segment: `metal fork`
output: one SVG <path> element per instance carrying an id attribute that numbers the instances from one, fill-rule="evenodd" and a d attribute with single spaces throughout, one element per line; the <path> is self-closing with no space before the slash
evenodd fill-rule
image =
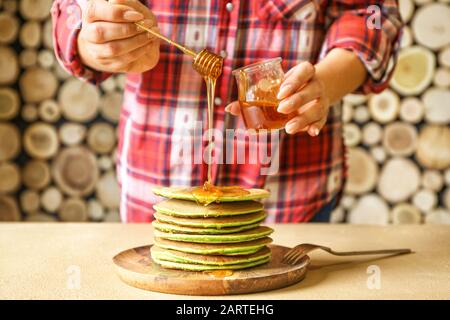
<path id="1" fill-rule="evenodd" d="M 389 249 L 381 250 L 359 251 L 354 251 L 338 252 L 331 249 L 331 248 L 319 245 L 304 243 L 305 244 L 300 244 L 289 250 L 283 257 L 282 262 L 288 264 L 294 265 L 301 261 L 301 259 L 305 256 L 310 252 L 314 250 L 321 249 L 331 254 L 338 256 L 368 255 L 391 254 L 405 254 L 413 252 L 411 249 Z"/>

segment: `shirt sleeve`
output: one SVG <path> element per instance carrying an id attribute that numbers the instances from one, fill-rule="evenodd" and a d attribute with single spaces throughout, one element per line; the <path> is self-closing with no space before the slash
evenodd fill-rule
<path id="1" fill-rule="evenodd" d="M 327 31 L 324 43 L 321 50 L 320 59 L 324 58 L 329 51 L 335 48 L 342 48 L 353 51 L 363 63 L 369 75 L 365 83 L 357 89 L 358 93 L 380 92 L 387 87 L 395 65 L 398 50 L 400 46 L 400 38 L 402 23 L 399 12 L 397 0 L 374 1 L 370 0 L 330 0 L 327 9 Z"/>
<path id="2" fill-rule="evenodd" d="M 81 27 L 82 20 L 81 15 L 81 9 L 80 5 L 86 4 L 88 0 L 55 0 L 52 7 L 51 11 L 53 23 L 53 35 L 55 55 L 58 61 L 68 72 L 76 77 L 97 85 L 110 76 L 110 73 L 100 72 L 89 68 L 83 64 L 78 53 L 77 40 Z"/>

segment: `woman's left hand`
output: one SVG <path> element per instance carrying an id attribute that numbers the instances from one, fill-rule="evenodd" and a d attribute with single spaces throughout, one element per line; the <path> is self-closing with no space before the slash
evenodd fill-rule
<path id="1" fill-rule="evenodd" d="M 310 62 L 302 62 L 288 71 L 281 85 L 277 97 L 280 101 L 277 111 L 281 113 L 288 114 L 295 112 L 298 114 L 286 124 L 285 129 L 288 134 L 294 134 L 299 132 L 306 131 L 312 136 L 317 136 L 320 132 L 326 122 L 329 110 L 330 100 L 325 94 L 324 85 L 322 81 L 317 77 L 315 68 Z M 239 102 L 232 102 L 224 110 L 235 115 L 240 115 Z"/>

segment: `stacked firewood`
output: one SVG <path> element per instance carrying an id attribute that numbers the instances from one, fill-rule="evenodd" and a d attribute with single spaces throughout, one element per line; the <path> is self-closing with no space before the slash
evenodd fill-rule
<path id="1" fill-rule="evenodd" d="M 58 64 L 53 53 L 52 26 L 50 15 L 51 0 L 2 0 L 0 4 L 0 190 L 0 220 L 53 221 L 119 221 L 119 190 L 115 175 L 116 125 L 119 118 L 125 76 L 112 77 L 98 88 L 75 79 L 65 72 Z"/>
<path id="2" fill-rule="evenodd" d="M 380 94 L 367 96 L 350 95 L 344 99 L 343 113 L 345 142 L 348 147 L 349 177 L 345 194 L 339 207 L 333 212 L 333 221 L 338 222 L 381 224 L 436 223 L 450 223 L 450 90 L 450 9 L 447 1 L 435 2 L 428 0 L 399 0 L 401 15 L 407 25 L 404 30 L 398 61 L 389 89 Z"/>
<path id="3" fill-rule="evenodd" d="M 70 77 L 58 64 L 54 58 L 49 11 L 53 0 L 0 0 L 0 220 L 52 221 L 111 221 L 118 220 L 119 191 L 114 172 L 114 160 L 116 145 L 116 126 L 119 116 L 124 80 L 123 75 L 110 78 L 98 88 Z M 389 89 L 380 94 L 367 96 L 349 95 L 343 101 L 344 136 L 348 149 L 349 176 L 345 194 L 340 205 L 333 213 L 333 222 L 382 224 L 429 223 L 450 223 L 450 90 L 450 8 L 447 0 L 399 0 L 402 17 L 407 26 L 404 30 L 398 64 Z"/>

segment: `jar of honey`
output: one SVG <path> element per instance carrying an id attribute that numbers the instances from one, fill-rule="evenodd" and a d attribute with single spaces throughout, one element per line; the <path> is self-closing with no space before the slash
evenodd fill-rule
<path id="1" fill-rule="evenodd" d="M 266 60 L 237 69 L 232 72 L 236 79 L 238 88 L 238 100 L 240 104 L 241 114 L 247 129 L 253 129 L 257 131 L 264 129 L 269 130 L 282 129 L 289 120 L 295 117 L 296 113 L 286 114 L 280 113 L 276 110 L 280 101 L 276 98 L 282 82 L 284 78 L 284 73 L 281 64 L 282 59 L 278 57 L 273 59 Z"/>

